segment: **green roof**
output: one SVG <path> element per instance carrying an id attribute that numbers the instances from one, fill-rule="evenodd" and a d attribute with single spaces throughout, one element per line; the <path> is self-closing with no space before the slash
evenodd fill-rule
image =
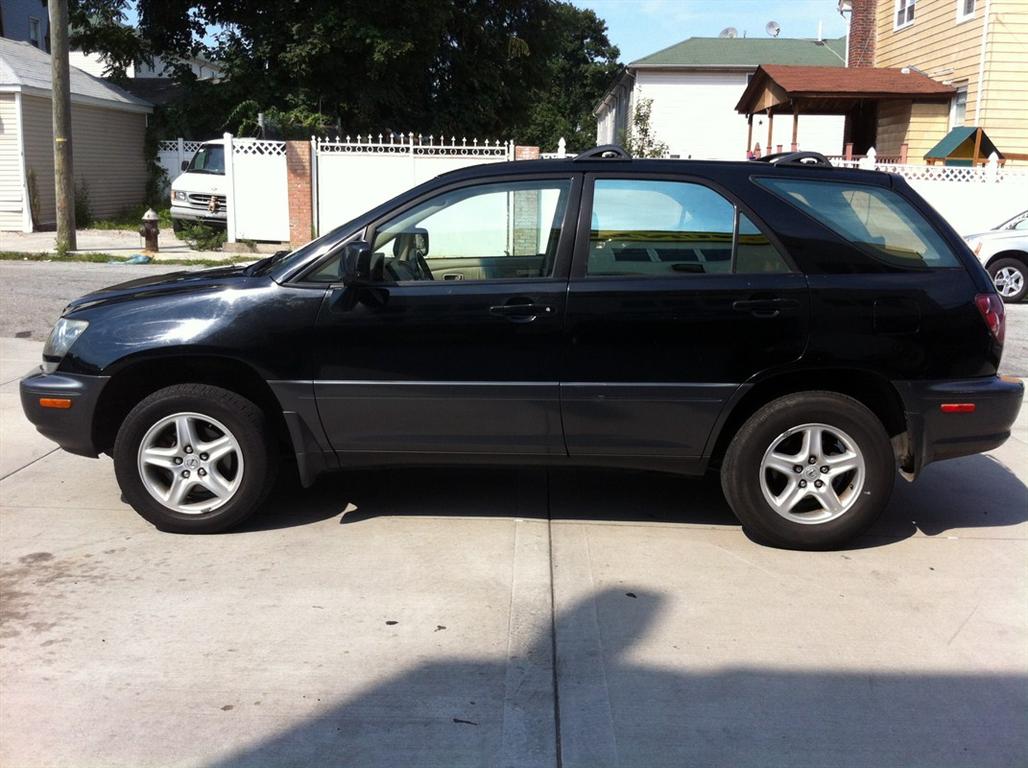
<path id="1" fill-rule="evenodd" d="M 825 40 L 820 43 L 813 39 L 775 38 L 716 38 L 692 37 L 628 64 L 630 68 L 690 67 L 703 68 L 724 68 L 743 67 L 754 68 L 763 64 L 801 65 L 810 66 L 844 66 L 846 37 Z"/>
<path id="2" fill-rule="evenodd" d="M 973 153 L 974 136 L 977 130 L 977 126 L 963 126 L 953 128 L 947 135 L 925 154 L 925 158 L 937 159 L 960 158 L 966 159 L 972 157 Z M 983 130 L 979 150 L 979 157 L 987 157 L 995 151 L 1001 160 L 1002 155 Z"/>

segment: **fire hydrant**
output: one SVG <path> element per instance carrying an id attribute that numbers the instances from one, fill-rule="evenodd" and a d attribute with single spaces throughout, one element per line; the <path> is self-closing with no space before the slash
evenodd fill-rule
<path id="1" fill-rule="evenodd" d="M 158 240 L 159 232 L 159 218 L 157 213 L 150 207 L 144 214 L 142 218 L 142 224 L 139 229 L 139 234 L 144 238 L 146 251 L 159 252 Z"/>

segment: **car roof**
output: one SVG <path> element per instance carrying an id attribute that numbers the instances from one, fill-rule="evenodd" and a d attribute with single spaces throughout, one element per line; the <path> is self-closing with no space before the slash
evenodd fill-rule
<path id="1" fill-rule="evenodd" d="M 855 180 L 886 186 L 890 185 L 890 174 L 870 170 L 795 164 L 771 163 L 758 160 L 725 161 L 713 160 L 629 158 L 568 158 L 559 159 L 520 160 L 507 162 L 477 164 L 441 174 L 435 179 L 456 181 L 512 175 L 551 173 L 629 173 L 691 175 L 716 179 L 719 175 L 782 174 L 798 174 L 807 178 L 823 176 L 827 180 Z"/>

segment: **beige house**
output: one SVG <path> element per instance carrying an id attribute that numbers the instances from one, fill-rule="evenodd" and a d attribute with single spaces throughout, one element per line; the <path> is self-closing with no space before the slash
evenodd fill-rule
<path id="1" fill-rule="evenodd" d="M 951 102 L 923 111 L 913 120 L 901 110 L 882 110 L 879 115 L 881 153 L 893 154 L 904 139 L 910 144 L 910 156 L 919 159 L 954 126 L 981 126 L 1007 159 L 1028 162 L 1028 0 L 878 0 L 874 5 L 874 67 L 914 67 L 933 79 L 956 88 Z M 853 0 L 854 22 L 861 3 Z"/>
<path id="2" fill-rule="evenodd" d="M 0 231 L 25 231 L 53 226 L 56 220 L 54 179 L 50 55 L 26 43 L 0 38 Z M 72 67 L 70 81 L 72 111 L 73 162 L 77 187 L 87 189 L 92 215 L 109 217 L 143 202 L 148 169 L 143 147 L 150 104 Z"/>

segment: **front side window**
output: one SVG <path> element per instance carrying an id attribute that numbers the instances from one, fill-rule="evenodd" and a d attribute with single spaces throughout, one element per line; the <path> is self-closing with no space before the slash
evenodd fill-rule
<path id="1" fill-rule="evenodd" d="M 777 250 L 751 220 L 718 192 L 700 184 L 686 182 L 622 179 L 600 179 L 595 181 L 586 276 L 663 276 L 712 274 L 738 272 L 787 272 L 791 270 Z"/>
<path id="2" fill-rule="evenodd" d="M 458 281 L 542 278 L 553 276 L 571 183 L 568 179 L 501 182 L 465 187 L 441 194 L 415 206 L 380 225 L 373 236 L 372 278 L 390 282 L 437 280 Z M 336 281 L 339 270 L 337 259 L 331 259 L 306 279 L 317 281 Z"/>
<path id="3" fill-rule="evenodd" d="M 915 0 L 896 0 L 895 25 L 896 28 L 902 27 L 912 23 L 914 19 L 915 11 Z"/>
<path id="4" fill-rule="evenodd" d="M 194 155 L 188 168 L 187 172 L 213 174 L 224 174 L 224 148 L 220 145 L 203 145 Z"/>
<path id="5" fill-rule="evenodd" d="M 904 199 L 890 189 L 859 184 L 797 179 L 778 179 L 762 178 L 755 181 L 882 262 L 903 269 L 945 268 L 958 266 L 959 262 L 945 242 L 925 218 Z"/>

